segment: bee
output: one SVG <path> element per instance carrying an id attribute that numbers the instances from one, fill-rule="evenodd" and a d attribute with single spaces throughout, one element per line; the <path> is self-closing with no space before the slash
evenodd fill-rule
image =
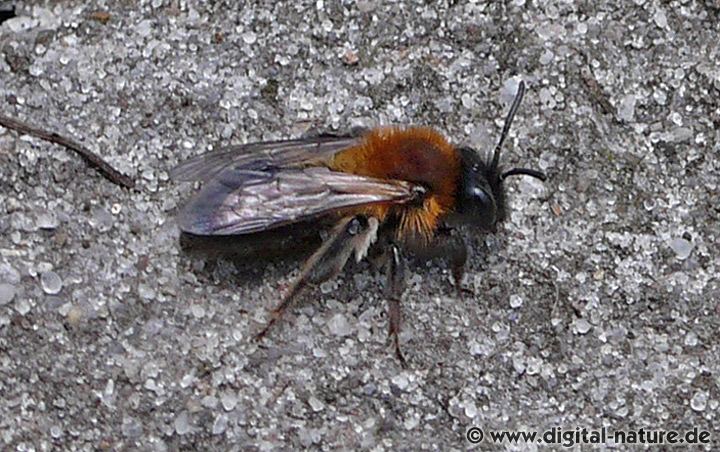
<path id="1" fill-rule="evenodd" d="M 304 240 L 329 224 L 329 234 L 303 265 L 300 272 L 271 313 L 271 318 L 255 338 L 261 339 L 281 317 L 304 287 L 331 279 L 341 272 L 353 254 L 358 262 L 374 250 L 386 274 L 385 296 L 388 309 L 388 332 L 397 359 L 404 363 L 399 341 L 405 261 L 408 255 L 449 258 L 455 284 L 459 289 L 467 257 L 467 249 L 459 229 L 463 227 L 491 233 L 507 217 L 504 181 L 508 176 L 525 175 L 545 181 L 543 172 L 525 168 L 514 168 L 504 171 L 500 166 L 500 153 L 526 88 L 521 82 L 504 124 L 498 143 L 490 158 L 483 158 L 472 148 L 455 146 L 439 132 L 427 127 L 380 127 L 347 136 L 329 136 L 253 143 L 229 147 L 190 159 L 174 169 L 170 175 L 177 181 L 204 181 L 204 186 L 178 214 L 178 225 L 184 236 L 198 238 L 231 236 L 264 247 L 278 240 L 291 247 L 297 225 L 305 232 Z"/>

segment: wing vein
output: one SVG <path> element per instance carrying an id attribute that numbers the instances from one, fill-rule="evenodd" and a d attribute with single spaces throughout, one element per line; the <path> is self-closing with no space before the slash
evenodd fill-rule
<path id="1" fill-rule="evenodd" d="M 410 182 L 380 179 L 329 170 L 323 167 L 273 169 L 265 171 L 249 170 L 238 170 L 233 167 L 228 167 L 209 180 L 178 216 L 179 227 L 184 231 L 198 235 L 218 235 L 245 234 L 273 228 L 327 214 L 338 209 L 381 203 L 402 204 L 414 198 L 417 192 Z"/>

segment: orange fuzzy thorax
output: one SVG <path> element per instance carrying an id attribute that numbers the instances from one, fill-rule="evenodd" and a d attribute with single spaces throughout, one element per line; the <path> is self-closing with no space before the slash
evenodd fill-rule
<path id="1" fill-rule="evenodd" d="M 421 184 L 429 191 L 420 205 L 405 205 L 379 204 L 362 208 L 365 214 L 377 217 L 381 222 L 392 214 L 397 214 L 400 220 L 399 239 L 408 239 L 419 238 L 427 242 L 431 240 L 441 218 L 453 209 L 457 184 L 460 176 L 460 158 L 454 147 L 440 134 L 432 129 L 423 127 L 401 128 L 390 127 L 370 130 L 360 144 L 335 154 L 328 166 L 333 170 L 385 179 L 400 180 Z"/>

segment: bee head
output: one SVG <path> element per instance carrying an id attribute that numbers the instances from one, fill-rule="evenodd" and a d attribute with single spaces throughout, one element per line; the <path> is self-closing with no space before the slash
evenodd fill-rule
<path id="1" fill-rule="evenodd" d="M 462 170 L 460 184 L 458 188 L 457 212 L 463 217 L 464 221 L 476 225 L 485 230 L 493 231 L 498 223 L 504 221 L 506 214 L 505 194 L 503 183 L 505 178 L 514 175 L 527 175 L 544 181 L 547 177 L 540 171 L 524 168 L 515 168 L 505 171 L 499 166 L 501 149 L 523 96 L 525 88 L 524 83 L 520 82 L 517 93 L 507 117 L 498 143 L 490 160 L 483 159 L 475 150 L 465 147 L 459 148 Z"/>

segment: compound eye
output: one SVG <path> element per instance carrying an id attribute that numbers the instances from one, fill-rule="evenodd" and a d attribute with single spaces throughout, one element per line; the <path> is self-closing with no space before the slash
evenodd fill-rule
<path id="1" fill-rule="evenodd" d="M 472 196 L 476 203 L 478 203 L 480 208 L 484 210 L 492 210 L 494 204 L 490 195 L 483 189 L 479 187 L 475 187 L 471 189 Z"/>
<path id="2" fill-rule="evenodd" d="M 496 205 L 493 196 L 486 190 L 481 187 L 477 186 L 469 189 L 475 214 L 474 223 L 484 228 L 491 230 L 496 222 Z"/>

